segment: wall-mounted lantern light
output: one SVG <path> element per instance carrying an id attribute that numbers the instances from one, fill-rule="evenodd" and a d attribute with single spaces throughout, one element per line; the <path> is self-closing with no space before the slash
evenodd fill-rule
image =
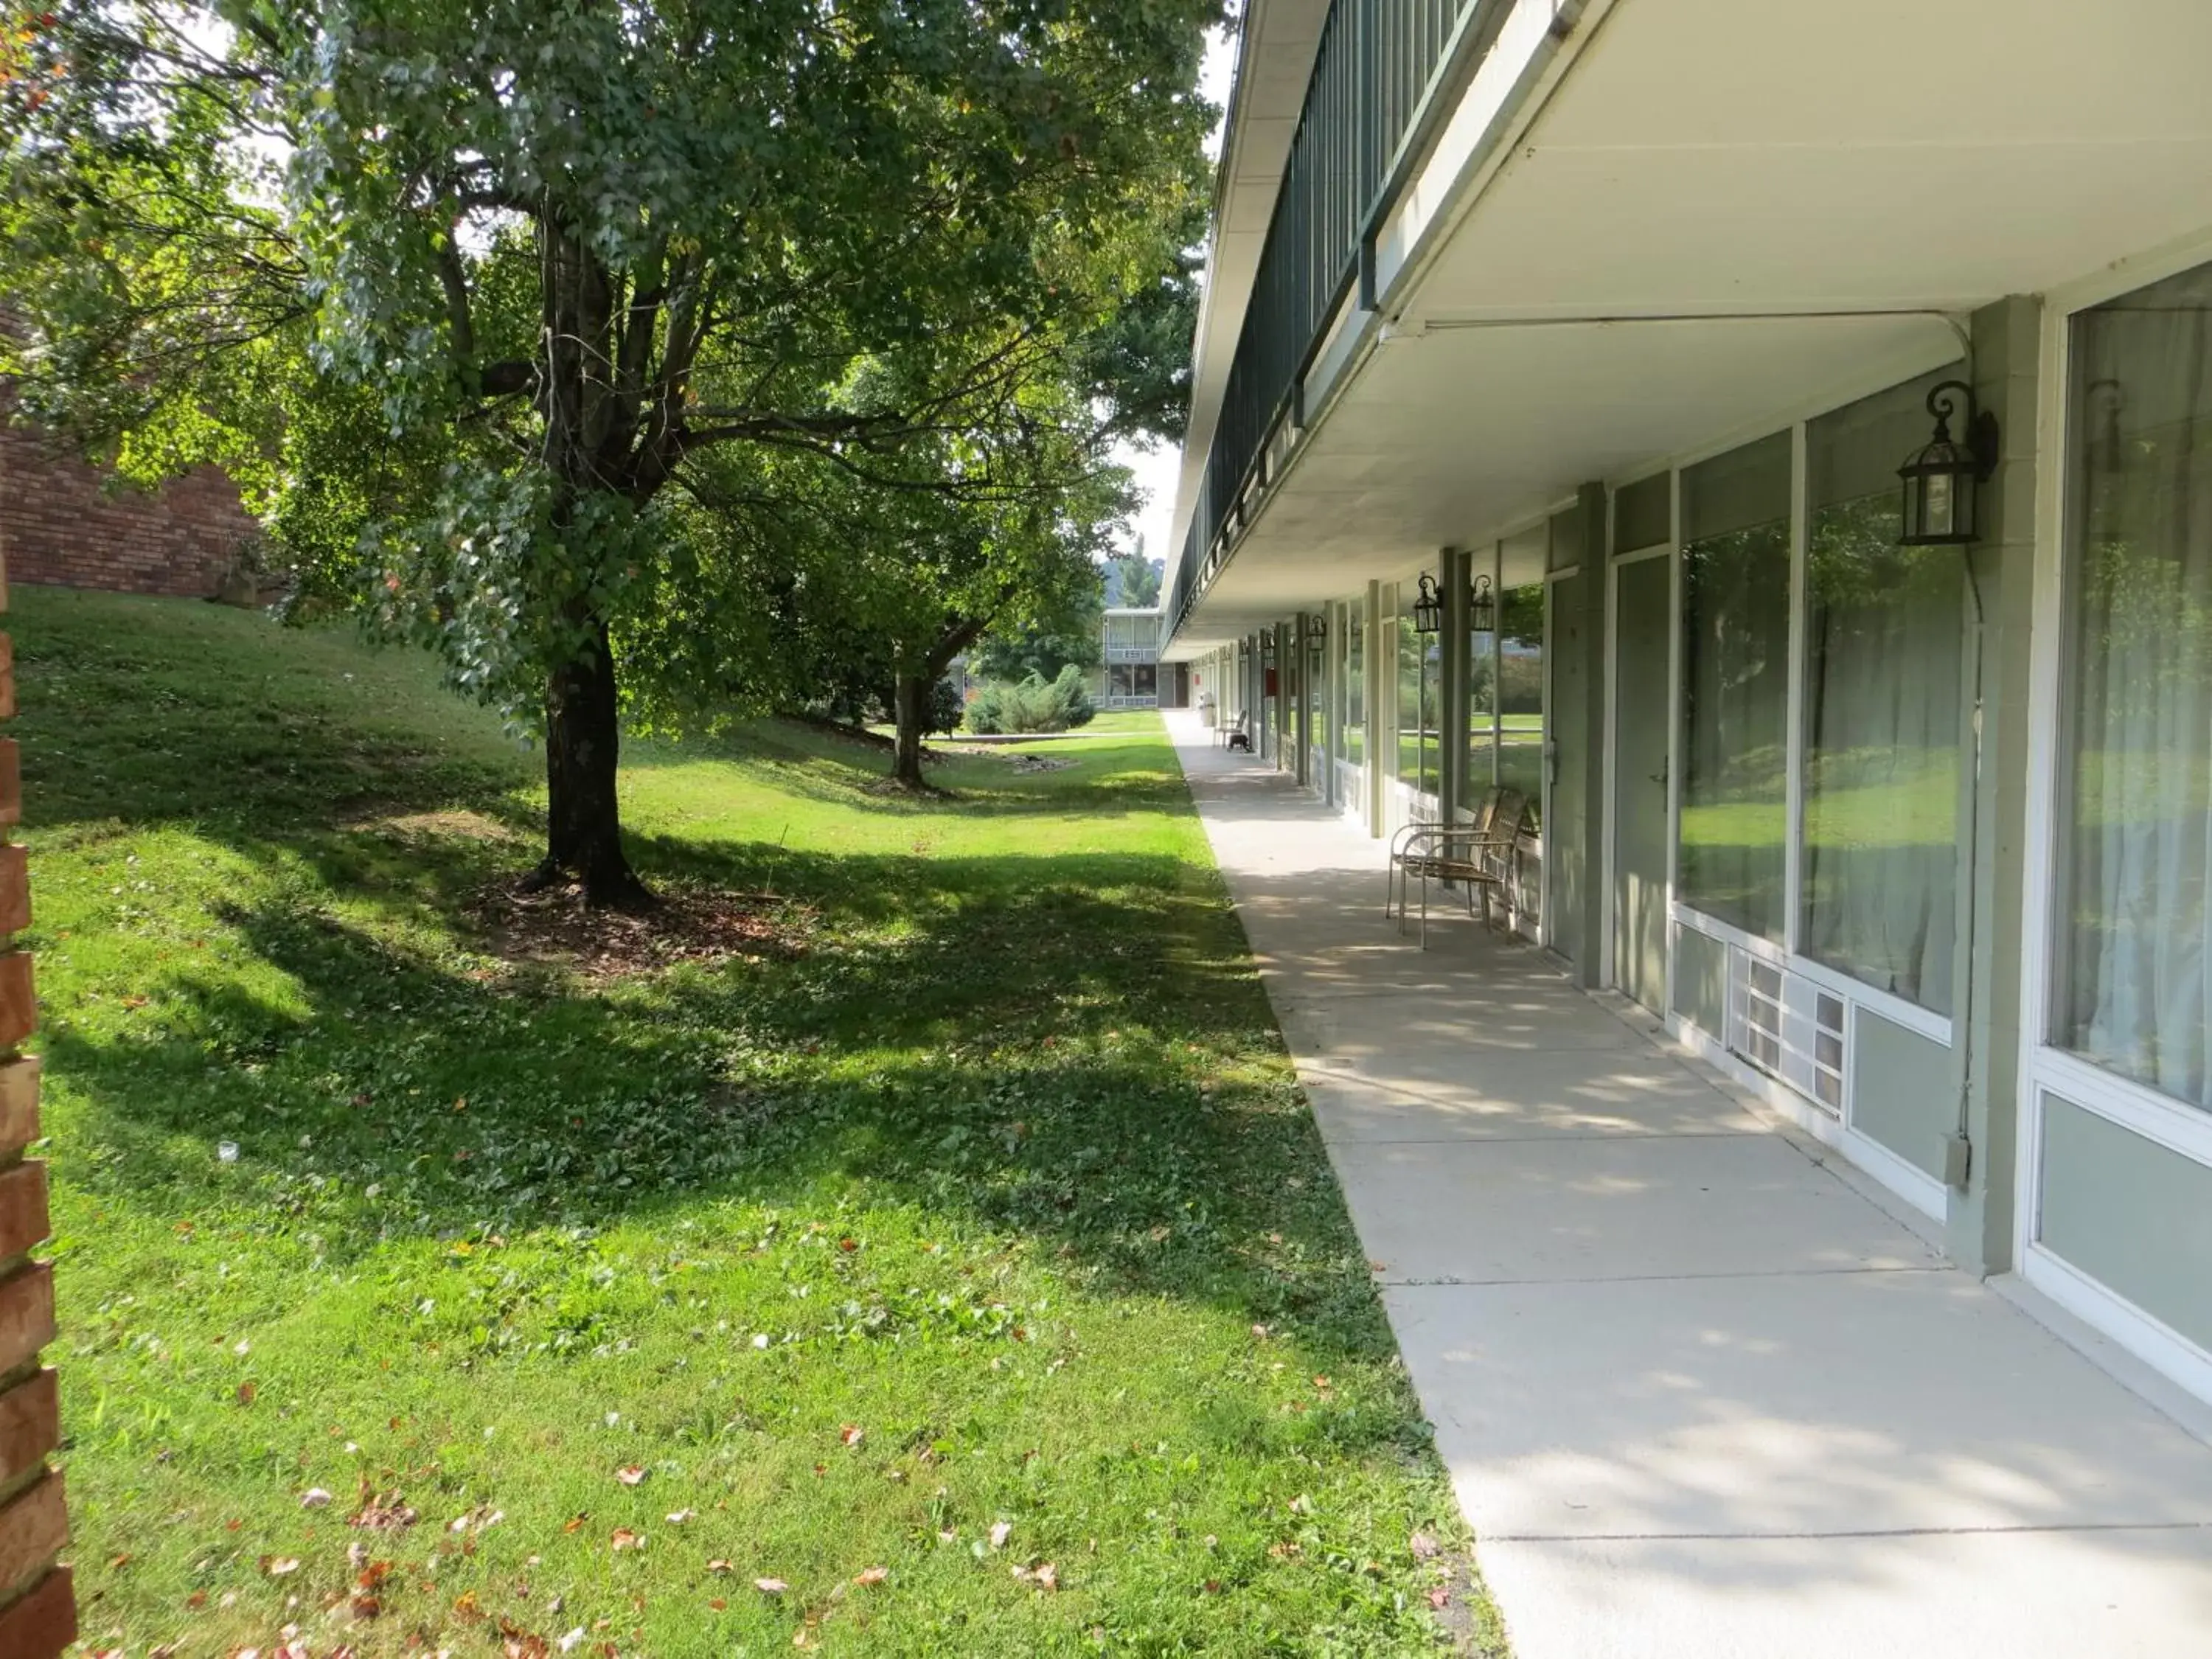
<path id="1" fill-rule="evenodd" d="M 1926 407 L 1936 421 L 1932 441 L 1898 470 L 1904 486 L 1899 546 L 1966 545 L 1978 540 L 1978 486 L 1993 474 L 1999 455 L 1999 428 L 1994 413 L 1978 410 L 1972 388 L 1964 381 L 1947 380 L 1929 390 Z M 1964 441 L 1953 439 L 1950 422 L 1964 410 Z"/>
<path id="2" fill-rule="evenodd" d="M 1316 647 L 1325 644 L 1328 634 L 1328 621 L 1325 614 L 1315 613 L 1308 617 L 1306 625 L 1306 635 L 1309 644 Z"/>
<path id="3" fill-rule="evenodd" d="M 1436 582 L 1431 575 L 1425 574 L 1419 578 L 1419 592 L 1413 609 L 1413 613 L 1417 631 L 1426 634 L 1438 632 L 1441 629 L 1443 602 L 1437 592 Z"/>
<path id="4" fill-rule="evenodd" d="M 1473 633 L 1487 635 L 1496 632 L 1497 611 L 1491 576 L 1479 574 L 1474 579 L 1471 591 L 1468 626 Z"/>

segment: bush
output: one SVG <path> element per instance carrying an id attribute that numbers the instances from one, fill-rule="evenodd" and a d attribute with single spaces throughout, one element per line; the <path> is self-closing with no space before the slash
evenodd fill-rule
<path id="1" fill-rule="evenodd" d="M 941 678 L 933 684 L 923 716 L 923 735 L 951 734 L 959 728 L 966 711 L 965 701 L 961 689 L 951 678 Z"/>
<path id="2" fill-rule="evenodd" d="M 980 734 L 1060 732 L 1089 723 L 1097 713 L 1081 668 L 1069 664 L 1052 682 L 1033 673 L 1018 684 L 989 683 L 981 687 L 967 708 L 967 728 Z"/>

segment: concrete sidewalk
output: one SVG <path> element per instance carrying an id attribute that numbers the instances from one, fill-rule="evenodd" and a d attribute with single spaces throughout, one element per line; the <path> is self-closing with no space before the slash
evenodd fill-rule
<path id="1" fill-rule="evenodd" d="M 1987 1286 L 1946 1265 L 1898 1206 L 1605 1004 L 1583 994 L 1540 952 L 1448 915 L 1423 952 L 1382 919 L 1382 848 L 1259 761 L 1223 754 L 1188 715 L 1168 721 L 1382 1292 L 1520 1659 L 2183 1659 L 2212 1653 L 2212 1449 Z"/>

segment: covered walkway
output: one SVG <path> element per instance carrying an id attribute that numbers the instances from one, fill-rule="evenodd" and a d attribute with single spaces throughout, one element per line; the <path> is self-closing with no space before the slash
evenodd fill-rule
<path id="1" fill-rule="evenodd" d="M 1432 929 L 1425 953 L 1382 920 L 1382 848 L 1261 762 L 1221 752 L 1189 715 L 1168 716 L 1185 771 L 1331 1154 L 1519 1659 L 2167 1659 L 2212 1651 L 2212 1452 L 2203 1413 L 2144 1374 L 2119 1381 L 1994 1288 L 1950 1267 L 1902 1206 L 1658 1041 L 1653 1027 L 1577 990 L 1542 953 L 1454 916 Z"/>

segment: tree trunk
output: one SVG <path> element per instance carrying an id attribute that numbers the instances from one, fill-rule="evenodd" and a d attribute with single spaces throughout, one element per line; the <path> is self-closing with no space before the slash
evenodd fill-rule
<path id="1" fill-rule="evenodd" d="M 922 772 L 923 726 L 934 681 L 922 677 L 903 674 L 897 677 L 895 690 L 896 741 L 893 780 L 907 788 L 920 789 L 926 786 Z"/>
<path id="2" fill-rule="evenodd" d="M 650 905 L 653 896 L 629 867 L 623 844 L 617 788 L 619 743 L 617 680 L 605 627 L 597 623 L 591 651 L 551 672 L 547 692 L 548 832 L 546 857 L 528 880 L 531 886 L 544 887 L 572 874 L 580 880 L 588 905 L 635 908 Z"/>

